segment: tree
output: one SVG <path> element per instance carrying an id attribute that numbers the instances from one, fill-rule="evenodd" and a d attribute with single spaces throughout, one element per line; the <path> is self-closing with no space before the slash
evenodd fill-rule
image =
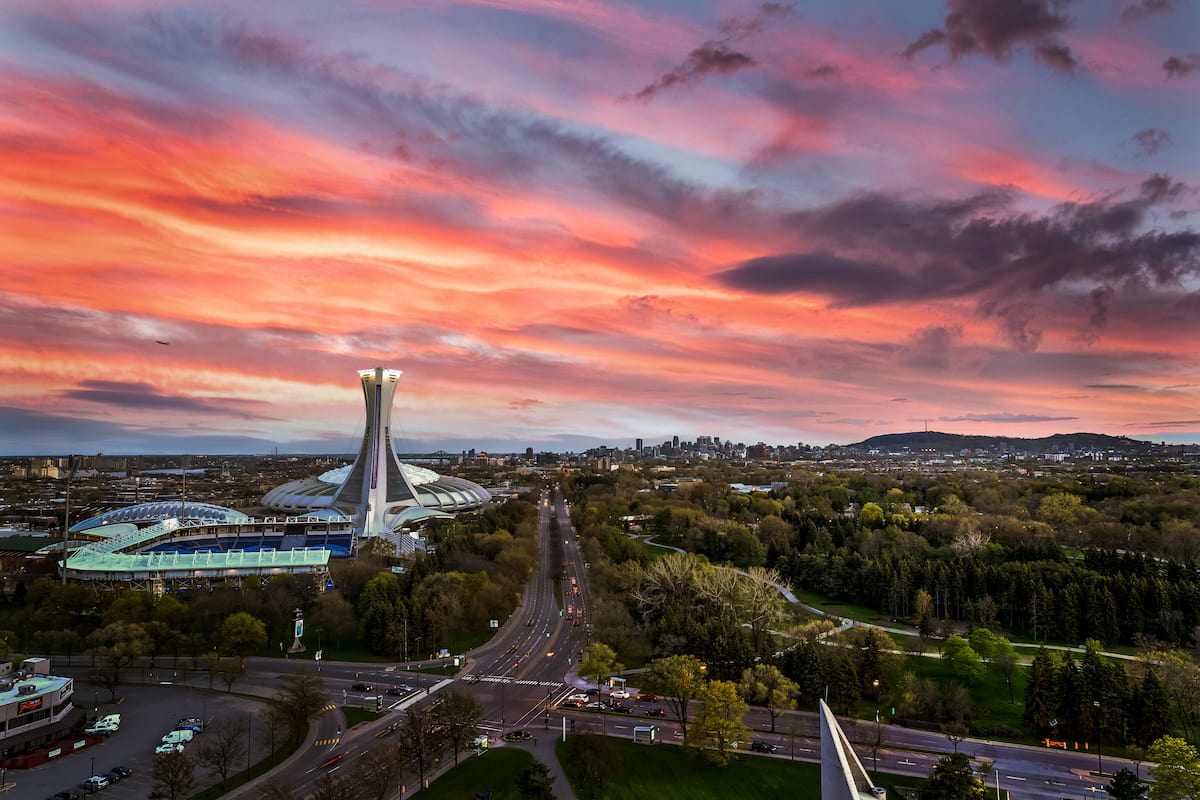
<path id="1" fill-rule="evenodd" d="M 325 771 L 316 782 L 310 800 L 346 800 L 354 796 L 352 782 L 344 777 L 337 776 Z"/>
<path id="2" fill-rule="evenodd" d="M 1131 771 L 1126 768 L 1122 768 L 1114 776 L 1107 786 L 1108 793 L 1111 800 L 1145 800 L 1148 787 Z"/>
<path id="3" fill-rule="evenodd" d="M 453 751 L 456 767 L 460 753 L 479 735 L 480 725 L 483 719 L 483 709 L 479 700 L 469 693 L 453 690 L 443 695 L 442 701 L 434 710 L 435 723 L 440 726 L 447 742 Z"/>
<path id="4" fill-rule="evenodd" d="M 1049 722 L 1053 717 L 1056 691 L 1055 680 L 1055 659 L 1044 648 L 1040 648 L 1032 661 L 1024 697 L 1023 721 L 1028 731 L 1036 736 L 1045 734 L 1049 727 Z"/>
<path id="5" fill-rule="evenodd" d="M 957 754 L 959 745 L 966 739 L 969 734 L 969 730 L 967 726 L 960 722 L 952 722 L 941 725 L 941 729 L 946 738 L 952 745 L 955 754 Z"/>
<path id="6" fill-rule="evenodd" d="M 931 773 L 922 796 L 926 800 L 984 800 L 986 790 L 982 781 L 974 775 L 968 755 L 956 753 L 942 757 Z"/>
<path id="7" fill-rule="evenodd" d="M 553 780 L 549 773 L 549 769 L 543 762 L 536 761 L 518 775 L 516 782 L 520 796 L 526 800 L 555 800 L 553 789 Z"/>
<path id="8" fill-rule="evenodd" d="M 567 760 L 578 769 L 581 781 L 588 789 L 592 798 L 597 797 L 597 793 L 601 793 L 610 780 L 621 773 L 623 765 L 621 754 L 610 738 L 592 733 L 584 733 L 568 739 L 566 747 Z"/>
<path id="9" fill-rule="evenodd" d="M 650 661 L 642 678 L 643 689 L 662 695 L 686 737 L 688 729 L 688 712 L 690 702 L 698 698 L 705 684 L 705 670 L 699 659 L 690 655 L 676 655 Z"/>
<path id="10" fill-rule="evenodd" d="M 178 800 L 188 796 L 195 783 L 195 759 L 182 751 L 155 755 L 151 773 L 153 785 L 149 796 L 150 800 Z"/>
<path id="11" fill-rule="evenodd" d="M 261 800 L 299 800 L 295 787 L 284 775 L 273 775 L 264 779 L 258 788 L 261 793 Z"/>
<path id="12" fill-rule="evenodd" d="M 1148 747 L 1150 743 L 1167 734 L 1170 730 L 1169 716 L 1170 712 L 1170 701 L 1165 688 L 1153 669 L 1147 671 L 1137 691 L 1133 705 L 1133 736 L 1135 743 L 1142 747 Z"/>
<path id="13" fill-rule="evenodd" d="M 1150 790 L 1150 800 L 1189 800 L 1200 796 L 1200 752 L 1184 740 L 1169 736 L 1165 736 L 1153 742 L 1147 753 L 1148 760 L 1158 763 L 1149 769 L 1154 781 Z"/>
<path id="14" fill-rule="evenodd" d="M 739 693 L 748 703 L 764 706 L 768 712 L 771 723 L 771 733 L 775 732 L 777 718 L 786 710 L 795 708 L 798 689 L 795 683 L 784 676 L 776 666 L 760 664 L 751 669 L 744 670 L 738 686 Z"/>
<path id="15" fill-rule="evenodd" d="M 354 635 L 357 625 L 353 607 L 338 590 L 324 592 L 317 600 L 314 618 L 310 623 L 327 637 L 333 639 L 335 646 L 340 648 L 342 639 Z"/>
<path id="16" fill-rule="evenodd" d="M 255 728 L 261 741 L 265 742 L 271 755 L 272 765 L 279 746 L 288 734 L 290 727 L 290 719 L 288 711 L 277 700 L 270 700 L 258 714 Z"/>
<path id="17" fill-rule="evenodd" d="M 237 764 L 244 759 L 246 751 L 246 722 L 240 716 L 232 719 L 226 718 L 218 721 L 209 727 L 197 751 L 199 764 L 210 767 L 221 776 L 222 787 L 226 784 L 229 774 Z"/>
<path id="18" fill-rule="evenodd" d="M 91 634 L 87 639 L 90 646 L 88 652 L 101 663 L 97 676 L 109 690 L 112 702 L 116 700 L 116 693 L 121 681 L 121 671 L 134 663 L 135 659 L 149 651 L 149 641 L 141 624 L 133 622 L 117 621 L 109 624 Z"/>
<path id="19" fill-rule="evenodd" d="M 984 667 L 980 656 L 964 638 L 956 636 L 950 636 L 945 641 L 941 658 L 950 664 L 954 674 L 969 684 L 974 684 L 984 675 Z"/>
<path id="20" fill-rule="evenodd" d="M 1015 702 L 1014 692 L 1012 680 L 1019 662 L 1019 657 L 1010 641 L 1003 637 L 996 637 L 992 644 L 992 652 L 990 657 L 991 665 L 1004 679 L 1010 694 L 1010 703 Z"/>
<path id="21" fill-rule="evenodd" d="M 399 785 L 402 775 L 402 762 L 397 751 L 397 746 L 384 743 L 378 743 L 373 746 L 360 758 L 355 761 L 352 772 L 354 785 L 362 790 L 368 800 L 385 800 L 394 794 Z"/>
<path id="22" fill-rule="evenodd" d="M 749 707 L 747 703 L 738 695 L 737 685 L 729 681 L 711 681 L 704 686 L 700 698 L 702 706 L 684 740 L 685 745 L 702 750 L 708 759 L 719 767 L 728 764 L 733 754 L 736 742 L 749 738 L 751 731 L 741 722 Z"/>
<path id="23" fill-rule="evenodd" d="M 217 638 L 224 653 L 237 656 L 243 667 L 247 655 L 264 647 L 267 642 L 267 634 L 265 625 L 261 620 L 245 612 L 238 612 L 228 616 L 221 625 Z"/>
<path id="24" fill-rule="evenodd" d="M 444 739 L 439 731 L 435 729 L 432 715 L 425 709 L 410 707 L 404 713 L 404 717 L 401 723 L 399 751 L 402 759 L 415 770 L 422 787 L 428 773 L 444 750 Z"/>
<path id="25" fill-rule="evenodd" d="M 216 671 L 222 682 L 226 687 L 227 692 L 232 692 L 232 687 L 245 673 L 244 666 L 236 660 L 230 663 L 223 663 L 219 665 Z"/>
<path id="26" fill-rule="evenodd" d="M 591 678 L 593 683 L 599 688 L 601 682 L 606 678 L 621 670 L 622 666 L 616 659 L 615 651 L 607 645 L 599 642 L 588 645 L 584 648 L 581 662 L 578 669 L 579 676 L 586 678 Z"/>
<path id="27" fill-rule="evenodd" d="M 309 722 L 317 717 L 330 702 L 330 697 L 323 679 L 303 671 L 283 678 L 284 686 L 275 694 L 274 699 L 286 713 L 290 733 L 293 739 L 298 741 L 308 729 Z"/>

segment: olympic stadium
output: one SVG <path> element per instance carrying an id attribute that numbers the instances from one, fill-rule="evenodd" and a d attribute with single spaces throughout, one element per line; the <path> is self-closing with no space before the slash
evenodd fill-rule
<path id="1" fill-rule="evenodd" d="M 359 372 L 366 406 L 366 426 L 358 455 L 353 464 L 276 487 L 264 494 L 262 505 L 280 516 L 252 518 L 243 512 L 213 504 L 175 500 L 153 502 L 115 509 L 77 523 L 69 531 L 76 544 L 61 564 L 65 578 L 162 592 L 165 583 L 202 588 L 219 581 L 254 575 L 312 574 L 327 581 L 329 558 L 351 556 L 366 539 L 380 537 L 401 553 L 425 549 L 418 527 L 429 520 L 451 518 L 455 513 L 479 509 L 492 500 L 489 492 L 476 483 L 398 461 L 390 440 L 390 417 L 399 371 L 377 368 Z"/>

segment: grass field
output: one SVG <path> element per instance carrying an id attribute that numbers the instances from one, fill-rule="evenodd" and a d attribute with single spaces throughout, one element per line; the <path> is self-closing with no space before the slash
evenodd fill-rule
<path id="1" fill-rule="evenodd" d="M 476 792 L 492 791 L 492 800 L 520 800 L 520 794 L 516 787 L 516 777 L 535 760 L 531 754 L 521 749 L 500 747 L 489 751 L 482 755 L 468 758 L 430 784 L 429 788 L 418 793 L 422 800 L 462 800 L 474 797 Z"/>
<path id="2" fill-rule="evenodd" d="M 870 608 L 828 599 L 825 595 L 814 592 L 797 589 L 793 592 L 799 601 L 817 608 L 828 614 L 854 620 L 877 624 L 892 625 L 891 620 L 878 611 Z"/>
<path id="3" fill-rule="evenodd" d="M 352 728 L 356 725 L 366 722 L 377 720 L 382 714 L 372 711 L 365 710 L 361 708 L 352 706 L 342 706 L 341 710 L 345 716 L 347 728 Z"/>
<path id="4" fill-rule="evenodd" d="M 771 800 L 820 800 L 820 774 L 818 764 L 744 754 L 738 757 L 728 767 L 718 768 L 703 759 L 691 756 L 680 747 L 662 744 L 652 746 L 638 745 L 627 740 L 613 739 L 613 743 L 622 756 L 621 772 L 604 791 L 595 795 L 595 800 Z M 918 779 L 899 776 L 878 775 L 880 785 L 890 789 L 896 786 L 916 786 Z M 571 763 L 565 766 L 579 800 L 592 800 L 593 794 L 573 772 Z M 562 763 L 565 744 L 557 743 L 556 753 Z"/>

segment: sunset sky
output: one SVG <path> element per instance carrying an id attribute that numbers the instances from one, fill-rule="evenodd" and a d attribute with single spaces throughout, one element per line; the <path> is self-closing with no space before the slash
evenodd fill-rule
<path id="1" fill-rule="evenodd" d="M 356 370 L 380 365 L 404 371 L 393 422 L 402 451 L 568 449 L 710 435 L 750 443 L 850 443 L 881 433 L 924 429 L 1028 437 L 1083 430 L 1177 442 L 1200 441 L 1200 5 L 1188 0 L 858 0 L 785 3 L 575 0 L 295 0 L 253 3 L 213 0 L 6 0 L 0 17 L 0 454 L 342 452 L 356 450 L 363 408 Z"/>

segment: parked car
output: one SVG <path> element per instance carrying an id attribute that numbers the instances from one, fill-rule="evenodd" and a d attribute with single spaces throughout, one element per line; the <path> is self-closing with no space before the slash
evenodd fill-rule
<path id="1" fill-rule="evenodd" d="M 667 716 L 665 710 L 661 708 L 647 709 L 644 713 L 648 716 L 663 717 Z"/>
<path id="2" fill-rule="evenodd" d="M 631 695 L 628 691 L 624 690 L 615 690 L 610 693 L 610 697 L 614 699 L 628 699 Z"/>
<path id="3" fill-rule="evenodd" d="M 351 689 L 358 692 L 370 692 L 372 688 L 370 684 L 360 682 L 352 684 Z"/>
<path id="4" fill-rule="evenodd" d="M 583 702 L 576 700 L 566 700 L 560 704 L 560 707 L 567 708 L 580 708 L 584 706 Z"/>
<path id="5" fill-rule="evenodd" d="M 656 702 L 660 699 L 658 695 L 649 693 L 642 693 L 637 696 L 638 701 L 651 702 Z"/>
<path id="6" fill-rule="evenodd" d="M 772 743 L 758 740 L 751 742 L 750 749 L 753 751 L 767 753 L 773 753 L 778 750 L 778 746 Z"/>
<path id="7" fill-rule="evenodd" d="M 51 800 L 80 800 L 80 796 L 78 792 L 70 791 L 62 791 L 52 797 Z"/>
<path id="8" fill-rule="evenodd" d="M 632 707 L 617 703 L 613 705 L 610 710 L 615 713 L 619 713 L 628 714 L 632 712 Z"/>
<path id="9" fill-rule="evenodd" d="M 194 732 L 200 732 L 203 728 L 203 722 L 197 718 L 181 718 L 176 725 L 176 730 L 190 730 Z"/>
<path id="10" fill-rule="evenodd" d="M 108 787 L 110 782 L 108 778 L 104 776 L 96 775 L 87 779 L 84 783 L 85 788 L 90 791 L 97 791 Z"/>
<path id="11" fill-rule="evenodd" d="M 118 765 L 112 768 L 111 772 L 117 773 L 121 778 L 126 778 L 133 774 L 133 771 L 127 767 Z"/>
<path id="12" fill-rule="evenodd" d="M 186 743 L 192 741 L 195 733 L 191 730 L 173 730 L 161 737 L 162 743 L 169 744 Z"/>
<path id="13" fill-rule="evenodd" d="M 183 752 L 185 746 L 181 743 L 164 743 L 155 748 L 155 754 L 165 754 L 179 752 Z"/>
<path id="14" fill-rule="evenodd" d="M 105 775 L 110 779 L 110 783 L 116 783 L 120 781 L 123 776 L 115 771 L 111 771 Z"/>

